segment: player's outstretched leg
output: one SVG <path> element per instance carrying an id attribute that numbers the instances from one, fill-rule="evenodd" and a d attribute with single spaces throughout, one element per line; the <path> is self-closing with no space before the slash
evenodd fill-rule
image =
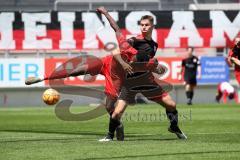
<path id="1" fill-rule="evenodd" d="M 166 113 L 168 117 L 168 118 L 170 121 L 170 127 L 168 129 L 169 132 L 174 133 L 176 134 L 179 139 L 187 139 L 187 137 L 181 130 L 178 125 L 178 111 L 176 110 L 171 112 L 167 111 L 166 112 Z"/>
<path id="2" fill-rule="evenodd" d="M 29 85 L 41 82 L 44 80 L 38 77 L 29 77 L 25 80 L 25 84 L 28 85 Z"/>
<path id="3" fill-rule="evenodd" d="M 169 132 L 176 134 L 179 139 L 187 139 L 187 137 L 181 130 L 178 125 L 178 112 L 176 108 L 176 103 L 172 100 L 171 96 L 167 94 L 163 94 L 161 97 L 157 97 L 152 99 L 149 99 L 161 105 L 166 108 L 166 113 L 168 118 L 170 122 L 170 125 L 168 129 Z"/>
<path id="4" fill-rule="evenodd" d="M 30 85 L 41 82 L 45 80 L 51 80 L 64 78 L 73 76 L 77 76 L 85 74 L 87 74 L 88 70 L 87 72 L 87 65 L 82 65 L 80 66 L 79 66 L 75 69 L 73 70 L 69 73 L 63 70 L 64 71 L 57 71 L 53 72 L 50 76 L 45 76 L 44 78 L 34 77 L 29 77 L 25 80 L 25 84 L 28 85 Z"/>

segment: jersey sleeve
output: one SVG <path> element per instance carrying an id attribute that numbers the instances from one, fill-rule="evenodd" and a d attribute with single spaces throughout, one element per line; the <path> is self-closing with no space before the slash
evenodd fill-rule
<path id="1" fill-rule="evenodd" d="M 119 44 L 120 45 L 126 41 L 125 37 L 121 34 L 117 35 L 116 37 Z"/>
<path id="2" fill-rule="evenodd" d="M 125 44 L 125 46 L 120 48 L 120 50 L 121 54 L 126 56 L 128 60 L 128 61 L 132 61 L 132 60 L 134 57 L 138 52 L 135 48 L 133 48 L 135 42 L 135 38 L 133 37 L 131 38 L 130 38 L 125 41 L 127 44 Z"/>
<path id="3" fill-rule="evenodd" d="M 127 41 L 133 48 L 135 44 L 135 39 L 136 41 L 135 37 L 130 37 L 132 38 L 127 39 Z"/>
<path id="4" fill-rule="evenodd" d="M 228 57 L 237 57 L 234 53 L 232 49 L 230 51 L 229 49 Z"/>

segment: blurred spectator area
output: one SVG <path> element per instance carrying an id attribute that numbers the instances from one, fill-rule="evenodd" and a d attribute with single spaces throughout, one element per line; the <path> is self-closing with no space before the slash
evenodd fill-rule
<path id="1" fill-rule="evenodd" d="M 0 10 L 3 11 L 45 11 L 53 10 L 55 5 L 58 10 L 69 11 L 93 10 L 100 6 L 104 6 L 111 10 L 188 10 L 191 4 L 199 5 L 200 4 L 221 4 L 222 7 L 226 3 L 235 3 L 235 4 L 240 2 L 240 0 L 117 0 L 119 1 L 113 0 L 0 0 Z M 232 7 L 228 8 L 232 10 Z M 195 9 L 194 7 L 189 9 Z"/>

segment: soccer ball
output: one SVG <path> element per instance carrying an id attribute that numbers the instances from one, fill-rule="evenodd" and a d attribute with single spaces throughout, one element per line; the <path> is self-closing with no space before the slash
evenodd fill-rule
<path id="1" fill-rule="evenodd" d="M 59 100 L 60 98 L 60 94 L 54 89 L 50 89 L 52 88 L 45 90 L 42 96 L 42 98 L 45 104 L 46 103 L 48 105 L 52 105 L 56 104 Z"/>

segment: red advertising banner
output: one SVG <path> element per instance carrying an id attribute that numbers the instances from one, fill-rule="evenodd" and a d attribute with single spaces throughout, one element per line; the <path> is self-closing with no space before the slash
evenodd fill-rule
<path id="1" fill-rule="evenodd" d="M 180 73 L 181 66 L 181 62 L 183 58 L 177 57 L 173 57 L 175 58 L 158 58 L 159 62 L 159 64 L 163 65 L 168 69 L 166 73 L 161 77 L 161 79 L 173 84 L 179 84 L 183 82 L 183 81 L 178 80 L 178 77 Z M 54 70 L 59 69 L 57 70 L 61 69 L 65 72 L 67 70 L 72 70 L 72 68 L 76 67 L 77 63 L 73 64 L 74 63 L 66 63 L 70 59 L 58 59 L 53 58 L 49 59 L 46 59 L 45 62 L 45 75 L 46 75 L 50 76 L 53 72 Z M 99 74 L 96 78 L 96 80 L 89 82 L 85 80 L 84 81 L 84 76 L 72 77 L 67 78 L 64 80 L 64 84 L 69 85 L 76 85 L 93 86 L 104 85 L 105 83 L 105 77 Z M 50 83 L 47 81 L 45 81 L 45 84 L 47 85 Z M 72 62 L 74 61 L 70 61 L 68 62 Z M 86 76 L 85 79 L 87 79 Z"/>
<path id="2" fill-rule="evenodd" d="M 178 78 L 181 73 L 180 74 L 182 61 L 183 58 L 179 57 L 172 57 L 170 58 L 158 58 L 159 64 L 163 65 L 167 68 L 167 72 L 161 77 L 161 79 L 166 81 L 166 82 L 174 84 L 178 84 L 183 83 L 183 80 L 179 80 Z"/>

